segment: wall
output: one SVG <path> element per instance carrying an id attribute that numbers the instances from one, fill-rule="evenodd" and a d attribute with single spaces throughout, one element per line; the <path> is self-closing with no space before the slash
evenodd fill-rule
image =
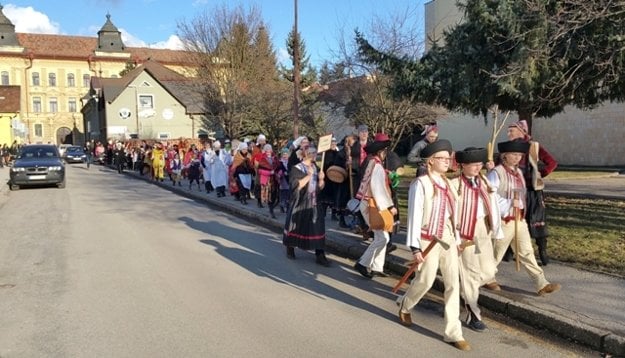
<path id="1" fill-rule="evenodd" d="M 582 111 L 568 106 L 565 112 L 550 118 L 535 118 L 533 124 L 533 138 L 541 143 L 556 159 L 562 165 L 591 166 L 606 166 L 625 167 L 625 146 L 622 141 L 625 136 L 625 104 L 608 103 L 590 111 Z M 440 138 L 450 139 L 455 150 L 461 150 L 469 146 L 485 147 L 492 134 L 493 124 L 489 117 L 489 123 L 485 124 L 483 118 L 459 113 L 452 113 L 446 118 L 438 122 Z M 506 134 L 507 124 L 498 137 L 498 142 L 507 140 Z M 508 124 L 518 119 L 515 115 L 511 115 L 507 122 Z"/>

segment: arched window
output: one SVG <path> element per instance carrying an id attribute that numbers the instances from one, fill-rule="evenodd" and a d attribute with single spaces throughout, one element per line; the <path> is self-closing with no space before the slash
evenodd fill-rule
<path id="1" fill-rule="evenodd" d="M 40 86 L 40 77 L 38 72 L 33 72 L 32 75 L 32 85 L 35 86 Z"/>
<path id="2" fill-rule="evenodd" d="M 54 73 L 49 73 L 48 78 L 48 86 L 53 87 L 55 87 L 57 85 L 56 82 L 56 74 Z"/>
<path id="3" fill-rule="evenodd" d="M 7 86 L 10 84 L 9 81 L 9 75 L 8 71 L 2 71 L 0 76 L 1 78 L 1 84 Z"/>
<path id="4" fill-rule="evenodd" d="M 70 87 L 75 87 L 75 75 L 73 73 L 69 73 L 67 76 L 67 86 Z"/>
<path id="5" fill-rule="evenodd" d="M 90 75 L 88 74 L 84 74 L 83 77 L 83 87 L 87 87 L 87 89 L 90 85 Z"/>

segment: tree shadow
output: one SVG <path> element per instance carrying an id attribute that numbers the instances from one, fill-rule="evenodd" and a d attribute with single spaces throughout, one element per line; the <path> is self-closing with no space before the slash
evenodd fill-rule
<path id="1" fill-rule="evenodd" d="M 314 254 L 296 251 L 297 260 L 287 260 L 282 242 L 273 235 L 257 232 L 251 237 L 249 231 L 241 230 L 233 226 L 228 226 L 216 221 L 198 221 L 186 216 L 177 218 L 194 230 L 211 235 L 218 239 L 204 239 L 198 241 L 211 247 L 219 254 L 225 258 L 239 265 L 259 277 L 270 279 L 278 283 L 284 284 L 323 300 L 332 299 L 357 308 L 377 315 L 383 318 L 399 323 L 397 316 L 358 297 L 337 289 L 317 279 L 319 274 L 331 276 L 334 280 L 385 296 L 390 300 L 394 300 L 395 296 L 389 292 L 388 287 L 375 281 L 363 280 L 359 274 L 333 260 L 331 267 L 327 268 L 319 266 L 314 263 Z M 442 336 L 423 327 L 413 326 L 413 330 L 425 336 L 436 339 L 441 340 Z M 238 245 L 241 247 L 231 247 L 224 244 L 221 239 Z M 259 239 L 268 241 L 269 245 L 253 243 Z M 337 268 L 342 269 L 347 272 L 338 272 Z M 225 232 L 228 232 L 227 237 L 221 235 Z M 259 266 L 259 262 L 265 263 Z"/>

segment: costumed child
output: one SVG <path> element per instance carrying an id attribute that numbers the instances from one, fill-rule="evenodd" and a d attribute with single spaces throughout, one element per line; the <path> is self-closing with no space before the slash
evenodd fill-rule
<path id="1" fill-rule="evenodd" d="M 498 148 L 501 158 L 501 163 L 493 168 L 488 174 L 488 178 L 492 186 L 496 191 L 499 208 L 503 223 L 502 227 L 504 238 L 495 242 L 494 247 L 494 252 L 496 263 L 500 263 L 508 247 L 512 248 L 520 263 L 525 269 L 533 280 L 537 294 L 541 296 L 555 292 L 561 288 L 560 284 L 548 282 L 542 269 L 537 263 L 532 245 L 529 230 L 524 215 L 526 207 L 526 185 L 523 173 L 519 167 L 520 162 L 528 151 L 530 143 L 519 140 L 498 143 Z M 496 281 L 491 281 L 484 287 L 496 290 L 500 288 Z"/>
<path id="2" fill-rule="evenodd" d="M 460 165 L 462 171 L 460 176 L 451 180 L 451 185 L 458 195 L 457 210 L 457 225 L 463 249 L 460 262 L 461 294 L 464 299 L 465 307 L 468 313 L 465 321 L 468 327 L 479 332 L 488 329 L 482 320 L 481 311 L 478 305 L 479 289 L 483 284 L 494 281 L 496 272 L 496 264 L 493 251 L 492 239 L 503 239 L 503 233 L 500 227 L 501 222 L 495 192 L 481 171 L 488 157 L 486 149 L 470 147 L 456 152 L 455 159 Z"/>
<path id="3" fill-rule="evenodd" d="M 459 243 L 459 239 L 455 226 L 455 217 L 456 195 L 446 177 L 451 162 L 452 146 L 448 140 L 440 139 L 429 144 L 421 151 L 421 155 L 425 160 L 427 173 L 412 182 L 409 189 L 408 208 L 407 218 L 408 222 L 406 244 L 412 252 L 415 263 L 421 264 L 420 270 L 415 272 L 415 276 L 406 292 L 398 301 L 400 308 L 398 315 L 401 323 L 406 326 L 412 325 L 410 310 L 417 304 L 430 289 L 440 268 L 444 284 L 444 311 L 445 327 L 443 340 L 464 351 L 472 349 L 469 344 L 463 337 L 460 319 Z M 431 245 L 433 245 L 425 258 L 421 252 Z M 435 240 L 440 240 L 448 246 L 447 250 Z"/>

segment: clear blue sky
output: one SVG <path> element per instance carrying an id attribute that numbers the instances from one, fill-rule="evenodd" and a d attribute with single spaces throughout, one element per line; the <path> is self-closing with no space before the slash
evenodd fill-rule
<path id="1" fill-rule="evenodd" d="M 285 40 L 293 24 L 294 0 L 218 1 L 200 0 L 57 0 L 1 1 L 5 14 L 16 26 L 17 32 L 63 34 L 68 35 L 97 36 L 97 32 L 105 22 L 107 13 L 111 14 L 112 21 L 121 30 L 126 46 L 145 46 L 171 48 L 176 45 L 177 21 L 189 21 L 200 13 L 217 5 L 230 4 L 256 5 L 261 9 L 264 20 L 268 23 L 271 30 L 274 47 L 280 58 L 284 61 L 285 51 Z M 376 16 L 384 19 L 391 15 L 409 8 L 416 12 L 414 21 L 423 24 L 423 0 L 298 0 L 299 23 L 298 27 L 306 43 L 308 52 L 314 65 L 320 65 L 325 59 L 333 61 L 332 52 L 337 50 L 337 40 L 340 36 L 341 28 L 351 36 L 355 28 L 366 29 L 370 21 Z"/>

